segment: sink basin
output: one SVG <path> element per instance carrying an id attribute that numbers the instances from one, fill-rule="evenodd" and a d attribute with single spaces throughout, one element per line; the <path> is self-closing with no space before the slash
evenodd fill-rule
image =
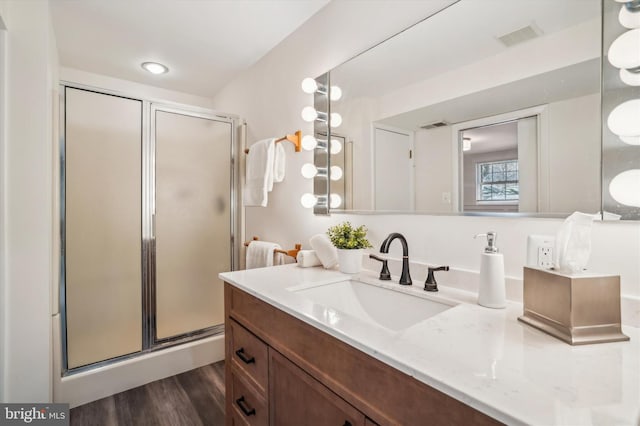
<path id="1" fill-rule="evenodd" d="M 384 328 L 394 331 L 400 331 L 446 310 L 452 307 L 451 305 L 393 290 L 353 280 L 347 280 L 338 282 L 300 289 L 290 289 L 294 292 L 317 303 L 342 312 L 348 315 L 368 322 L 372 322 Z"/>

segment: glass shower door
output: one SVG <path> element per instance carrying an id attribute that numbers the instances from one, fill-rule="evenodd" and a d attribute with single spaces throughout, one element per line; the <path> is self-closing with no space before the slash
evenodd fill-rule
<path id="1" fill-rule="evenodd" d="M 224 304 L 223 285 L 217 274 L 231 269 L 231 189 L 232 177 L 231 160 L 232 122 L 223 119 L 188 114 L 152 106 L 152 125 L 155 149 L 155 279 L 155 317 L 155 335 L 152 340 L 158 344 L 224 324 Z"/>

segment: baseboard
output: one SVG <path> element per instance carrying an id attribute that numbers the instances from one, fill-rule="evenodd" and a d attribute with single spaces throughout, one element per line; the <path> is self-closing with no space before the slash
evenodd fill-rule
<path id="1" fill-rule="evenodd" d="M 53 319 L 54 358 L 53 397 L 55 403 L 69 403 L 71 408 L 91 402 L 157 380 L 185 372 L 224 359 L 224 335 L 215 336 L 127 359 L 120 362 L 64 377 L 61 377 L 60 329 L 57 314 Z"/>

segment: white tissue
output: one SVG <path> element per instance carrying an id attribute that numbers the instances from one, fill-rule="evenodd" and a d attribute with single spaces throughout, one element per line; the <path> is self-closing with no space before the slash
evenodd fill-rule
<path id="1" fill-rule="evenodd" d="M 591 248 L 591 231 L 592 223 L 595 217 L 593 215 L 577 212 L 573 212 L 564 222 L 556 235 L 554 254 L 554 268 L 560 272 L 571 273 L 576 273 L 582 271 L 585 267 L 589 259 Z"/>

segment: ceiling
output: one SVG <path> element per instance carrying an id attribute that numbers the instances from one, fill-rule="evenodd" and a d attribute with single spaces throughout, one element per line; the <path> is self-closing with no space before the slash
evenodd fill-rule
<path id="1" fill-rule="evenodd" d="M 243 71 L 249 68 L 330 1 L 328 0 L 90 0 L 56 0 L 51 2 L 53 23 L 61 66 L 100 74 L 182 92 L 211 97 Z M 170 73 L 162 75 L 152 75 L 139 67 L 143 61 L 157 61 L 169 67 Z"/>

